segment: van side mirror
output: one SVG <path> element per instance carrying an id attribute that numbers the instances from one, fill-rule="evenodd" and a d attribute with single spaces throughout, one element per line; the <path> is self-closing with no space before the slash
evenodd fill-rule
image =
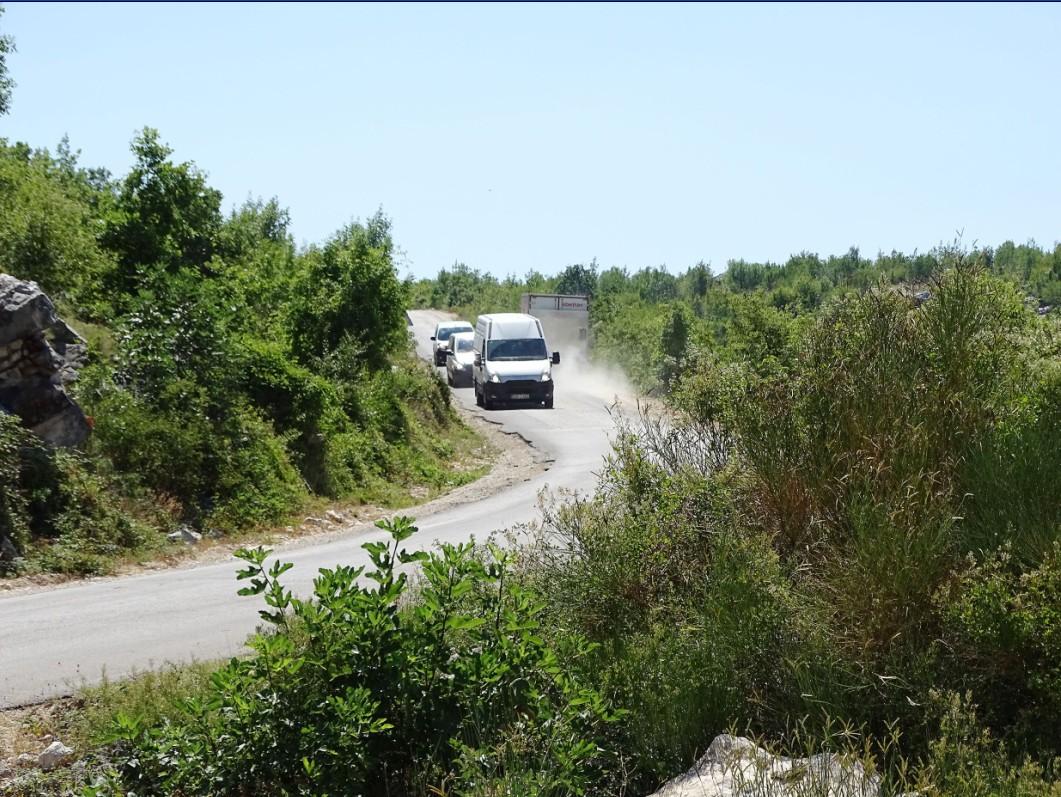
<path id="1" fill-rule="evenodd" d="M 430 338 L 431 341 L 435 341 L 436 340 L 436 336 L 432 335 Z"/>
<path id="2" fill-rule="evenodd" d="M 560 363 L 560 353 L 553 351 L 551 360 L 552 364 L 557 365 Z"/>
<path id="3" fill-rule="evenodd" d="M 477 367 L 481 367 L 482 363 L 482 354 L 478 351 L 474 353 L 474 365 Z"/>
<path id="4" fill-rule="evenodd" d="M 451 349 L 446 349 L 445 352 L 446 357 L 450 357 L 454 356 L 454 351 Z"/>

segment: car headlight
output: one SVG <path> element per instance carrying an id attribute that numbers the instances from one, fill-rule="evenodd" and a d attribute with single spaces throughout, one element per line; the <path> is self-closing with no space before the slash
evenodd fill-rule
<path id="1" fill-rule="evenodd" d="M 490 382 L 495 383 L 500 383 L 501 380 L 497 374 L 493 374 L 490 379 Z"/>
<path id="2" fill-rule="evenodd" d="M 549 373 L 545 373 L 541 375 L 540 380 L 542 382 L 547 382 L 551 381 L 551 376 Z"/>

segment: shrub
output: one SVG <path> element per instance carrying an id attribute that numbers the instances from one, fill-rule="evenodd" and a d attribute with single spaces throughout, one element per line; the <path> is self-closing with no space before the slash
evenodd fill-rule
<path id="1" fill-rule="evenodd" d="M 48 496 L 48 512 L 37 519 L 50 528 L 37 559 L 36 565 L 50 571 L 82 575 L 107 573 L 122 555 L 161 546 L 163 540 L 157 529 L 130 513 L 117 496 L 113 484 L 90 471 L 88 466 L 79 456 L 60 452 L 55 454 L 57 478 Z"/>
<path id="2" fill-rule="evenodd" d="M 86 409 L 96 418 L 92 446 L 111 461 L 119 471 L 134 475 L 146 487 L 179 499 L 189 514 L 196 514 L 205 502 L 212 488 L 214 438 L 214 428 L 207 414 L 206 399 L 200 386 L 186 381 L 167 383 L 164 393 L 158 396 L 154 405 L 132 393 L 112 385 L 106 385 L 86 403 Z"/>
<path id="3" fill-rule="evenodd" d="M 1061 793 L 1055 762 L 1050 762 L 1045 766 L 1028 757 L 1014 756 L 1012 750 L 996 739 L 979 721 L 968 696 L 963 697 L 955 693 L 932 695 L 933 710 L 940 715 L 938 730 L 934 733 L 927 756 L 921 761 L 913 786 L 927 797 L 1058 797 Z"/>
<path id="4" fill-rule="evenodd" d="M 23 549 L 30 538 L 30 520 L 28 497 L 22 488 L 23 448 L 32 442 L 32 435 L 25 430 L 17 417 L 0 411 L 0 541 L 7 539 L 18 549 Z"/>
<path id="5" fill-rule="evenodd" d="M 252 657 L 231 662 L 213 674 L 208 696 L 185 705 L 183 717 L 155 724 L 122 714 L 116 724 L 124 781 L 135 792 L 198 794 L 244 793 L 419 794 L 435 785 L 458 791 L 486 781 L 537 774 L 539 794 L 578 794 L 608 779 L 610 757 L 603 747 L 606 729 L 617 717 L 579 675 L 580 665 L 592 649 L 576 635 L 557 634 L 554 648 L 542 637 L 540 600 L 514 578 L 500 550 L 480 559 L 470 545 L 444 546 L 438 554 L 408 553 L 399 545 L 416 530 L 406 518 L 378 524 L 391 539 L 364 543 L 374 569 L 343 567 L 321 571 L 314 584 L 314 600 L 295 600 L 280 579 L 292 565 L 267 562 L 268 550 L 244 550 L 238 554 L 248 565 L 238 576 L 249 583 L 240 594 L 263 596 L 266 606 L 259 614 L 272 630 L 254 638 Z M 411 602 L 405 566 L 419 562 L 424 576 Z"/>
<path id="6" fill-rule="evenodd" d="M 307 495 L 304 483 L 290 461 L 284 442 L 276 436 L 271 425 L 248 406 L 236 406 L 216 426 L 218 439 L 215 445 L 216 475 L 209 505 L 213 506 L 208 522 L 224 529 L 235 529 L 278 521 L 301 504 Z"/>
<path id="7" fill-rule="evenodd" d="M 989 724 L 1033 747 L 1043 743 L 1055 753 L 1060 753 L 1061 717 L 1061 544 L 1055 544 L 1038 566 L 1024 570 L 1006 548 L 969 567 L 953 587 L 939 596 L 952 663 L 950 670 L 954 688 L 972 693 Z"/>
<path id="8" fill-rule="evenodd" d="M 162 393 L 151 403 L 113 385 L 104 388 L 90 408 L 96 419 L 93 445 L 121 472 L 135 474 L 140 485 L 180 500 L 187 518 L 217 523 L 224 530 L 277 520 L 298 505 L 305 496 L 305 485 L 290 461 L 285 442 L 276 435 L 271 425 L 238 398 L 214 418 L 210 398 L 203 387 L 182 380 L 167 382 Z"/>
<path id="9" fill-rule="evenodd" d="M 242 393 L 270 419 L 275 427 L 288 441 L 289 451 L 303 478 L 313 491 L 335 497 L 350 492 L 347 475 L 333 472 L 327 453 L 337 435 L 343 435 L 352 426 L 343 408 L 341 391 L 335 384 L 297 363 L 284 345 L 244 336 L 237 348 L 235 382 Z"/>
<path id="10" fill-rule="evenodd" d="M 1037 378 L 1012 413 L 986 431 L 962 462 L 959 479 L 964 491 L 963 511 L 968 550 L 993 550 L 1004 544 L 1010 545 L 1014 554 L 1027 564 L 1034 564 L 1048 554 L 1061 536 L 1061 503 L 1058 499 L 1055 481 L 1050 475 L 1061 472 L 1061 368 L 1056 357 L 1046 355 L 1041 361 L 1029 364 L 1029 369 Z"/>
<path id="11" fill-rule="evenodd" d="M 355 362 L 362 362 L 374 368 L 381 368 L 397 344 L 404 343 L 405 329 L 405 287 L 398 279 L 391 258 L 393 246 L 390 236 L 390 223 L 381 213 L 364 224 L 355 223 L 341 230 L 321 249 L 307 254 L 308 267 L 297 286 L 290 306 L 293 349 L 305 363 L 321 358 L 340 347 L 344 340 L 351 342 Z"/>
<path id="12" fill-rule="evenodd" d="M 699 457 L 676 458 L 660 428 L 650 420 L 644 432 L 625 425 L 594 497 L 547 509 L 544 536 L 525 562 L 541 592 L 550 596 L 550 611 L 559 625 L 575 627 L 600 645 L 594 658 L 598 684 L 628 712 L 621 729 L 633 781 L 646 790 L 693 761 L 715 735 L 736 724 L 774 730 L 788 720 L 839 699 L 832 688 L 838 676 L 829 670 L 834 659 L 822 634 L 818 608 L 795 591 L 769 538 L 742 524 L 730 472 L 699 471 L 690 464 L 707 462 Z"/>
<path id="13" fill-rule="evenodd" d="M 32 567 L 81 575 L 107 572 L 115 559 L 133 551 L 158 544 L 159 538 L 152 524 L 133 515 L 123 505 L 112 481 L 94 471 L 92 463 L 79 453 L 52 449 L 22 427 L 16 417 L 0 412 L 0 538 L 8 537 L 22 554 L 33 556 Z"/>

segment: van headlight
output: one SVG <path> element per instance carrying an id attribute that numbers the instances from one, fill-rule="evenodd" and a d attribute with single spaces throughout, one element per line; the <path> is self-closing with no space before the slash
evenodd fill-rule
<path id="1" fill-rule="evenodd" d="M 490 382 L 495 383 L 500 383 L 501 380 L 497 374 L 493 374 L 490 378 Z"/>
<path id="2" fill-rule="evenodd" d="M 551 381 L 551 375 L 548 373 L 543 373 L 540 378 L 541 383 L 542 382 L 547 382 Z"/>

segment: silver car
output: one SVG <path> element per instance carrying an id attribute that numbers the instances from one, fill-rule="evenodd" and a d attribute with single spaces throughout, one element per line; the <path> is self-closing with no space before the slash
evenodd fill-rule
<path id="1" fill-rule="evenodd" d="M 452 334 L 466 332 L 470 333 L 474 331 L 472 325 L 465 321 L 442 321 L 436 327 L 435 334 L 430 337 L 433 342 L 433 357 L 435 366 L 442 366 L 446 364 L 446 353 L 449 347 L 449 340 Z"/>
<path id="2" fill-rule="evenodd" d="M 462 332 L 451 335 L 449 343 L 449 347 L 446 353 L 446 363 L 447 381 L 450 386 L 459 387 L 467 387 L 472 385 L 472 366 L 474 362 L 474 334 L 470 332 Z"/>

